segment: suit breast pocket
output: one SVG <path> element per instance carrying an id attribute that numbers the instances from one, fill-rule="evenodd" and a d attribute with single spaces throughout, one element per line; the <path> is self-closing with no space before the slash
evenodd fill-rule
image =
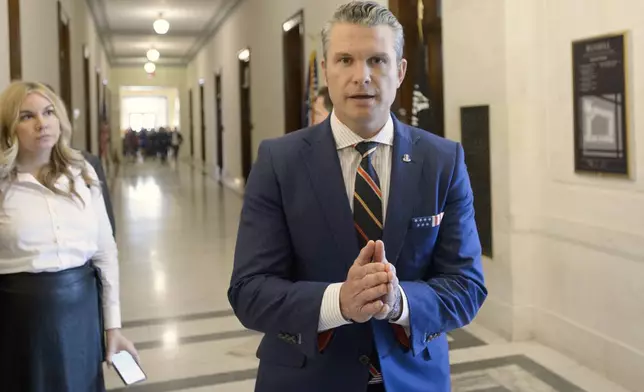
<path id="1" fill-rule="evenodd" d="M 419 265 L 425 267 L 427 266 L 434 249 L 440 227 L 444 214 L 440 214 L 419 216 L 412 218 L 410 222 L 410 226 L 407 235 L 407 242 L 410 246 L 409 249 L 413 255 L 413 264 Z"/>
<path id="2" fill-rule="evenodd" d="M 441 223 L 444 216 L 443 211 L 439 214 L 429 216 L 425 216 L 415 217 L 411 219 L 411 229 L 418 229 L 435 228 L 439 227 Z"/>

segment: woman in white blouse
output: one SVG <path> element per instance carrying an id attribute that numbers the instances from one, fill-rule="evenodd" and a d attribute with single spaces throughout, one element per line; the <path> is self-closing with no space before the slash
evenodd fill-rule
<path id="1" fill-rule="evenodd" d="M 111 355 L 124 350 L 138 358 L 135 348 L 120 332 L 119 272 L 116 247 L 96 173 L 79 152 L 70 148 L 71 126 L 63 102 L 50 90 L 39 83 L 13 82 L 0 97 L 0 390 L 9 392 L 18 391 L 92 392 L 105 390 L 102 368 L 103 359 L 110 363 Z"/>

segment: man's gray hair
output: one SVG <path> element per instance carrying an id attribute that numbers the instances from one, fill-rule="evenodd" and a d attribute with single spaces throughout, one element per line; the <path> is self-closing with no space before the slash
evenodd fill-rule
<path id="1" fill-rule="evenodd" d="M 355 24 L 368 27 L 372 27 L 384 25 L 391 27 L 395 35 L 395 40 L 394 47 L 397 59 L 397 63 L 401 61 L 403 56 L 404 38 L 403 27 L 390 10 L 376 2 L 372 1 L 352 1 L 337 8 L 331 20 L 326 23 L 322 31 L 323 54 L 326 59 L 329 40 L 329 36 L 332 28 L 336 23 L 344 23 Z"/>

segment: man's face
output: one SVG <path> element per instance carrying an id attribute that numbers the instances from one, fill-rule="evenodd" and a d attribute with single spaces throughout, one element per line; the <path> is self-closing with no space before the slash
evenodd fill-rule
<path id="1" fill-rule="evenodd" d="M 403 81 L 406 70 L 406 59 L 397 64 L 395 49 L 395 32 L 390 26 L 367 27 L 348 23 L 338 23 L 330 31 L 326 57 L 322 65 L 334 109 L 339 119 L 353 129 L 379 130 L 387 120 L 398 89 Z"/>

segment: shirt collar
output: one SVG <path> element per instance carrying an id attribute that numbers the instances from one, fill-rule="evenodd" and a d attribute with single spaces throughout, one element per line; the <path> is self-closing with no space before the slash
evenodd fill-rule
<path id="1" fill-rule="evenodd" d="M 352 146 L 363 141 L 372 141 L 391 146 L 393 145 L 394 131 L 393 121 L 390 114 L 386 123 L 380 131 L 374 136 L 368 139 L 364 139 L 355 133 L 338 119 L 334 110 L 331 114 L 330 122 L 331 128 L 336 144 L 336 148 L 339 150 Z"/>
<path id="2" fill-rule="evenodd" d="M 18 171 L 13 179 L 11 175 L 8 177 L 0 180 L 0 192 L 5 192 L 12 183 L 30 183 L 38 185 L 43 186 L 31 173 L 22 172 Z M 81 169 L 74 166 L 70 167 L 70 171 L 73 177 L 81 176 Z M 66 177 L 61 175 L 56 181 L 56 185 L 66 185 L 67 181 Z"/>

